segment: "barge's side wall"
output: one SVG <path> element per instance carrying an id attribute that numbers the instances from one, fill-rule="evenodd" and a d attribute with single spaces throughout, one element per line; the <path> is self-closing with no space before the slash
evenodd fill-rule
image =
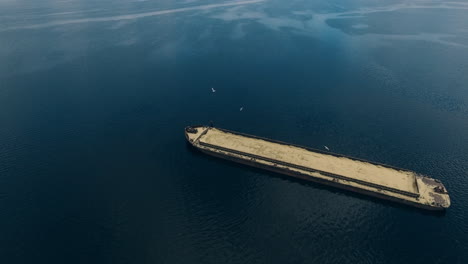
<path id="1" fill-rule="evenodd" d="M 202 152 L 209 155 L 231 161 L 258 168 L 263 169 L 277 173 L 290 176 L 304 180 L 317 183 L 335 187 L 370 196 L 394 202 L 396 202 L 416 207 L 428 210 L 438 211 L 444 209 L 439 207 L 433 207 L 418 203 L 411 202 L 411 201 L 385 195 L 355 187 L 321 179 L 309 176 L 295 171 L 282 169 L 264 164 L 257 163 L 252 161 L 239 158 L 232 156 L 221 154 L 194 146 L 196 148 Z"/>

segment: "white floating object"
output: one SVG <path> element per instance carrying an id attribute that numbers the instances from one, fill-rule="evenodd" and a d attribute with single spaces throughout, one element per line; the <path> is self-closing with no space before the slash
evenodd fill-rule
<path id="1" fill-rule="evenodd" d="M 240 110 L 241 112 L 243 109 L 243 107 L 241 107 Z"/>
<path id="2" fill-rule="evenodd" d="M 211 89 L 214 94 L 216 91 L 213 87 L 212 87 Z"/>
<path id="3" fill-rule="evenodd" d="M 329 151 L 329 148 L 326 146 L 323 147 L 328 151 Z"/>

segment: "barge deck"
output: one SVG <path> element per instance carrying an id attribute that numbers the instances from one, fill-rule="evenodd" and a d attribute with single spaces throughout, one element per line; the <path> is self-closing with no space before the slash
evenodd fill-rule
<path id="1" fill-rule="evenodd" d="M 186 138 L 190 144 L 205 153 L 222 158 L 284 174 L 307 180 L 334 186 L 381 198 L 432 210 L 442 210 L 450 206 L 450 201 L 447 191 L 440 181 L 420 175 L 414 172 L 385 165 L 362 160 L 273 140 L 212 127 L 200 126 L 194 126 L 185 128 Z"/>

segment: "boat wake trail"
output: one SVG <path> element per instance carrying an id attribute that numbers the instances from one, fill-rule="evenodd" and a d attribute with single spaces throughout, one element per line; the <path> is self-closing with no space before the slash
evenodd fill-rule
<path id="1" fill-rule="evenodd" d="M 117 21 L 126 20 L 130 20 L 148 17 L 182 12 L 198 10 L 205 10 L 222 7 L 244 5 L 258 3 L 266 1 L 267 0 L 247 0 L 243 1 L 234 1 L 216 4 L 211 4 L 172 9 L 163 10 L 133 14 L 113 16 L 102 17 L 88 18 L 76 19 L 64 20 L 60 20 L 39 24 L 20 26 L 12 27 L 4 29 L 3 31 L 22 29 L 34 29 L 50 27 L 63 25 L 84 23 L 99 22 Z"/>

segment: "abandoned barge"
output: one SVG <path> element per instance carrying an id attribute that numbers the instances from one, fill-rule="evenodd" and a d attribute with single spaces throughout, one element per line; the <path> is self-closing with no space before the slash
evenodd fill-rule
<path id="1" fill-rule="evenodd" d="M 367 161 L 332 153 L 259 137 L 208 126 L 190 126 L 185 128 L 185 135 L 188 142 L 197 149 L 207 154 L 225 159 L 287 175 L 344 189 L 429 210 L 444 210 L 450 206 L 450 199 L 445 187 L 440 181 L 406 170 L 382 164 Z"/>

